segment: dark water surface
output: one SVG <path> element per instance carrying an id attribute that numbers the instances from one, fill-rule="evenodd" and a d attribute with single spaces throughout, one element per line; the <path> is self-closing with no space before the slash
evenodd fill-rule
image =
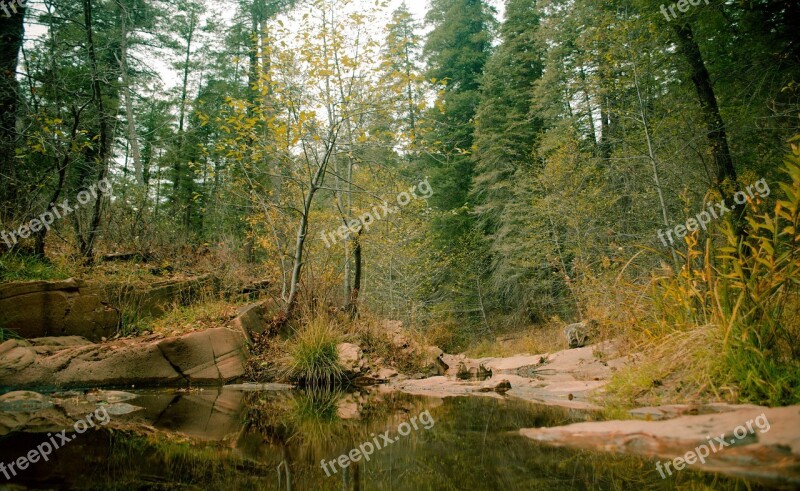
<path id="1" fill-rule="evenodd" d="M 238 490 L 557 490 L 728 489 L 733 490 L 768 489 L 762 485 L 738 479 L 686 471 L 663 481 L 651 460 L 556 448 L 521 437 L 516 430 L 528 427 L 553 426 L 592 419 L 591 414 L 531 404 L 520 400 L 486 397 L 439 398 L 414 396 L 381 390 L 359 393 L 319 393 L 296 391 L 248 391 L 215 389 L 180 393 L 173 390 L 136 392 L 139 397 L 127 402 L 143 409 L 124 415 L 112 415 L 109 425 L 76 436 L 69 423 L 53 424 L 53 420 L 28 416 L 23 430 L 0 436 L 0 462 L 11 463 L 47 439 L 47 433 L 68 429 L 75 438 L 50 456 L 49 461 L 34 464 L 9 481 L 0 473 L 0 489 L 91 489 Z M 368 462 L 358 454 L 345 468 L 322 470 L 321 461 L 330 462 L 368 442 L 375 448 Z M 388 431 L 389 445 L 381 435 Z M 0 414 L 19 419 L 19 415 Z"/>

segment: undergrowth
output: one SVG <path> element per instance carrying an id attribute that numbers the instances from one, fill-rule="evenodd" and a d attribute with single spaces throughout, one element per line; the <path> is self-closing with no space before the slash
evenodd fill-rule
<path id="1" fill-rule="evenodd" d="M 713 236 L 701 242 L 696 231 L 686 237 L 687 250 L 680 256 L 682 265 L 678 273 L 657 275 L 641 293 L 650 300 L 651 315 L 629 330 L 630 351 L 637 353 L 646 361 L 618 373 L 607 388 L 606 403 L 613 408 L 673 402 L 692 402 L 700 400 L 719 400 L 780 406 L 800 403 L 800 299 L 800 147 L 794 144 L 785 164 L 786 181 L 780 184 L 782 194 L 769 212 L 766 201 L 756 198 L 748 202 L 746 219 L 748 234 L 742 239 L 731 222 L 721 222 Z"/>

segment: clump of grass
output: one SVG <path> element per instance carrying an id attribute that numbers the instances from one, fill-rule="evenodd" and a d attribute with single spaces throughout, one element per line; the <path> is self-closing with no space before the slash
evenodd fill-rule
<path id="1" fill-rule="evenodd" d="M 292 336 L 287 345 L 288 354 L 283 371 L 287 379 L 301 386 L 314 387 L 334 387 L 343 385 L 346 380 L 345 368 L 340 364 L 337 346 L 341 338 L 333 323 L 323 318 L 315 318 L 303 326 Z"/>
<path id="2" fill-rule="evenodd" d="M 0 326 L 0 343 L 4 343 L 6 341 L 13 339 L 23 339 L 16 332 L 10 329 Z"/>
<path id="3" fill-rule="evenodd" d="M 21 254 L 8 254 L 4 255 L 0 255 L 0 282 L 13 281 L 31 281 L 38 280 L 43 281 L 62 280 L 67 279 L 72 276 L 68 270 L 64 267 L 47 260 Z"/>

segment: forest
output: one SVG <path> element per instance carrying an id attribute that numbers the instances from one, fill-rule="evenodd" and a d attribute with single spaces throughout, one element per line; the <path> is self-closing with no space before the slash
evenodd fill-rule
<path id="1" fill-rule="evenodd" d="M 348 377 L 341 342 L 354 343 L 379 368 L 426 375 L 431 349 L 474 358 L 549 353 L 597 342 L 589 360 L 630 360 L 609 376 L 599 404 L 610 418 L 636 407 L 720 402 L 777 407 L 800 403 L 800 6 L 795 0 L 428 0 L 1 0 L 0 22 L 0 342 L 55 335 L 50 299 L 29 307 L 46 328 L 34 337 L 10 300 L 21 285 L 75 283 L 80 292 L 99 284 L 110 299 L 77 321 L 81 299 L 66 307 L 64 334 L 79 333 L 94 342 L 148 342 L 226 325 L 256 300 L 261 324 L 248 337 L 247 380 L 334 387 Z M 137 295 L 172 282 L 201 285 L 159 310 Z M 94 339 L 75 326 L 99 311 L 114 325 Z"/>

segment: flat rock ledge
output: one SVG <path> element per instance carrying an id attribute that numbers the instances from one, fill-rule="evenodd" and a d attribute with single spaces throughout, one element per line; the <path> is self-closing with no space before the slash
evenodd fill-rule
<path id="1" fill-rule="evenodd" d="M 152 336 L 140 339 L 126 339 L 96 344 L 81 337 L 73 336 L 19 340 L 13 339 L 0 344 L 0 392 L 15 389 L 93 387 L 203 385 L 221 385 L 244 376 L 246 360 L 249 354 L 244 335 L 240 332 L 225 328 L 216 328 L 164 339 Z"/>
<path id="2" fill-rule="evenodd" d="M 505 358 L 488 358 L 474 359 L 453 355 L 444 355 L 440 357 L 446 368 L 445 375 L 417 380 L 402 380 L 389 385 L 393 388 L 410 394 L 449 397 L 469 395 L 479 395 L 491 397 L 513 397 L 539 404 L 564 407 L 570 409 L 592 411 L 602 409 L 589 401 L 592 394 L 602 389 L 607 383 L 615 371 L 629 363 L 628 358 L 620 356 L 614 342 L 605 342 L 598 345 L 541 355 L 521 355 Z M 504 382 L 510 383 L 510 389 L 503 383 L 503 390 L 495 390 Z"/>
<path id="3" fill-rule="evenodd" d="M 716 472 L 765 481 L 789 489 L 800 488 L 800 406 L 773 408 L 748 406 L 725 413 L 684 416 L 664 421 L 646 421 L 636 420 L 578 423 L 560 427 L 523 429 L 519 432 L 528 438 L 556 446 L 629 454 L 658 459 L 665 479 L 674 479 L 677 472 L 674 459 L 687 457 L 687 453 L 706 453 L 700 447 L 704 445 L 709 452 L 704 464 L 695 458 L 689 459 L 695 463 L 681 468 L 697 471 Z M 723 446 L 716 438 L 724 440 L 727 446 Z M 664 468 L 670 460 L 669 472 Z M 709 439 L 716 451 L 710 449 Z"/>

